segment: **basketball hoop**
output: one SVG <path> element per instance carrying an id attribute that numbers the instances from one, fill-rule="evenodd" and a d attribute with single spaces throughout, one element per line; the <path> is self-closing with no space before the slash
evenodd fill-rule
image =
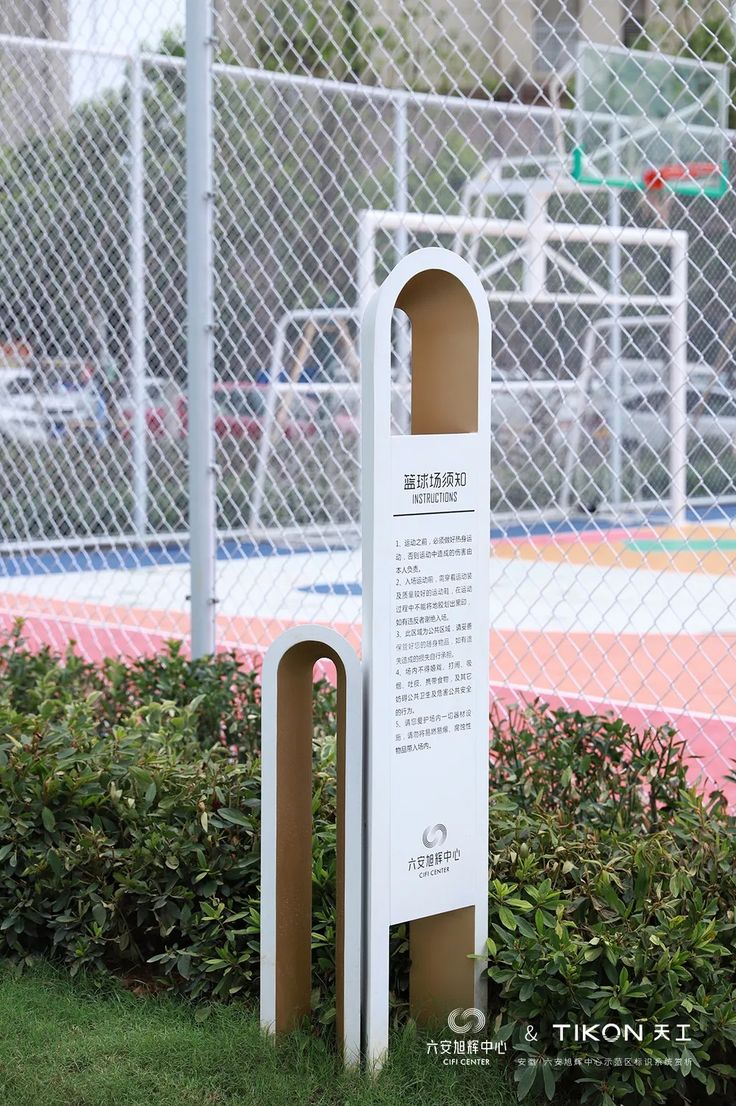
<path id="1" fill-rule="evenodd" d="M 696 182 L 708 177 L 718 175 L 719 171 L 718 165 L 709 161 L 669 164 L 656 168 L 649 168 L 644 171 L 642 178 L 645 189 L 654 190 L 663 190 L 666 184 L 674 182 Z"/>
<path id="2" fill-rule="evenodd" d="M 673 163 L 654 168 L 646 168 L 642 175 L 645 201 L 655 211 L 662 225 L 668 225 L 670 207 L 675 185 L 691 184 L 697 187 L 698 182 L 719 175 L 719 165 L 710 161 L 696 161 L 684 163 Z"/>

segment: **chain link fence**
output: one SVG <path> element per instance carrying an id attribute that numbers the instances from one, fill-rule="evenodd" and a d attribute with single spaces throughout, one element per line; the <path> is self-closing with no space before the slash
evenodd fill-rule
<path id="1" fill-rule="evenodd" d="M 736 750 L 733 737 L 736 627 L 736 321 L 736 204 L 731 190 L 735 26 L 727 3 L 427 0 L 411 4 L 216 0 L 214 85 L 214 434 L 217 471 L 217 643 L 259 653 L 287 624 L 327 620 L 355 633 L 360 620 L 360 430 L 358 322 L 370 290 L 404 252 L 425 244 L 449 245 L 472 261 L 488 289 L 494 326 L 492 406 L 492 688 L 501 697 L 535 696 L 585 709 L 616 709 L 641 724 L 671 720 L 680 728 L 709 778 L 721 782 Z M 147 649 L 189 632 L 187 431 L 198 412 L 187 404 L 184 4 L 105 0 L 4 1 L 0 6 L 0 243 L 0 611 L 5 622 L 23 615 L 30 639 L 61 645 L 73 638 L 89 654 Z M 396 318 L 394 412 L 397 430 L 406 429 L 411 336 Z"/>

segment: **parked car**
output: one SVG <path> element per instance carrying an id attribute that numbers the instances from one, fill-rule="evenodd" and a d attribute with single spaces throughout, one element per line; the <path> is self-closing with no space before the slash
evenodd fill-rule
<path id="1" fill-rule="evenodd" d="M 10 396 L 33 397 L 33 375 L 31 371 L 25 368 L 6 369 L 0 370 L 0 393 L 4 398 Z"/>
<path id="2" fill-rule="evenodd" d="M 157 438 L 180 438 L 184 435 L 186 424 L 186 400 L 183 394 L 178 393 L 170 381 L 163 377 L 149 376 L 144 379 L 145 405 L 145 422 L 148 433 Z M 132 397 L 128 396 L 119 406 L 118 426 L 124 440 L 129 440 L 132 434 L 134 411 L 134 405 Z"/>
<path id="3" fill-rule="evenodd" d="M 664 451 L 670 439 L 669 417 L 670 391 L 660 386 L 646 389 L 639 394 L 624 399 L 622 403 L 622 440 L 626 448 L 637 448 L 645 444 L 657 452 Z M 688 386 L 686 404 L 688 431 L 688 444 L 698 444 L 707 439 L 729 445 L 736 443 L 736 397 L 724 389 L 711 387 L 699 388 Z"/>
<path id="4" fill-rule="evenodd" d="M 48 422 L 40 410 L 35 407 L 26 407 L 13 402 L 13 397 L 9 396 L 0 387 L 0 437 L 20 443 L 43 443 L 49 440 L 50 435 Z"/>
<path id="5" fill-rule="evenodd" d="M 86 429 L 98 429 L 103 422 L 100 394 L 89 378 L 78 383 L 75 377 L 52 373 L 35 374 L 29 369 L 22 369 L 10 375 L 6 372 L 0 380 L 0 401 L 3 411 L 0 421 L 7 436 L 37 441 Z"/>
<path id="6" fill-rule="evenodd" d="M 36 363 L 30 392 L 32 397 L 49 421 L 51 433 L 60 436 L 70 432 L 99 429 L 104 421 L 104 409 L 100 393 L 96 385 L 93 364 L 81 359 L 66 359 L 44 359 Z"/>
<path id="7" fill-rule="evenodd" d="M 21 443 L 41 443 L 47 441 L 50 435 L 48 421 L 38 403 L 33 387 L 32 373 L 28 369 L 4 369 L 0 381 L 0 436 Z"/>
<path id="8" fill-rule="evenodd" d="M 90 384 L 77 389 L 61 387 L 57 390 L 39 394 L 38 399 L 41 409 L 47 418 L 52 432 L 60 435 L 85 429 L 89 430 L 97 428 L 102 420 L 101 400 L 97 389 Z"/>
<path id="9" fill-rule="evenodd" d="M 256 441 L 260 439 L 267 416 L 268 386 L 249 382 L 216 383 L 213 391 L 214 431 L 219 439 L 245 439 Z M 146 426 L 150 434 L 157 438 L 182 436 L 186 433 L 188 421 L 187 397 L 173 390 L 170 382 L 160 377 L 147 377 L 145 383 L 146 405 Z M 286 436 L 291 439 L 312 436 L 318 432 L 318 403 L 314 396 L 300 392 L 296 394 L 282 391 L 277 397 L 277 411 Z M 120 406 L 119 428 L 124 440 L 130 440 L 134 410 L 132 398 L 128 397 Z"/>
<path id="10" fill-rule="evenodd" d="M 627 389 L 622 393 L 620 419 L 622 445 L 630 451 L 645 445 L 661 454 L 667 449 L 671 436 L 669 419 L 671 392 L 662 382 Z M 713 385 L 711 375 L 694 373 L 690 376 L 686 400 L 689 448 L 706 440 L 719 441 L 725 445 L 736 445 L 736 396 L 722 387 Z M 614 413 L 614 401 L 610 393 L 599 389 L 587 401 L 583 409 L 580 448 L 596 441 L 601 445 L 610 437 Z M 574 399 L 564 404 L 558 415 L 557 425 L 560 438 L 569 441 L 577 418 Z"/>
<path id="11" fill-rule="evenodd" d="M 219 438 L 228 438 L 257 440 L 261 438 L 267 415 L 268 385 L 235 382 L 216 384 L 213 392 L 214 412 L 214 431 Z M 276 413 L 285 436 L 291 440 L 313 436 L 318 433 L 318 403 L 313 395 L 286 390 L 278 392 L 276 400 Z"/>

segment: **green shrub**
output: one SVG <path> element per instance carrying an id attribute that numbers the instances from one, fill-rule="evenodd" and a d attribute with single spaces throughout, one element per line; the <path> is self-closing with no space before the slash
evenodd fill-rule
<path id="1" fill-rule="evenodd" d="M 736 826 L 719 793 L 706 797 L 689 784 L 684 745 L 669 726 L 638 733 L 622 721 L 536 705 L 491 715 L 488 992 L 494 1031 L 509 1041 L 513 1058 L 552 1061 L 516 1067 L 519 1095 L 574 1090 L 589 1106 L 652 1106 L 663 1103 L 732 1102 L 736 1085 L 736 969 L 732 953 L 736 915 Z M 258 684 L 231 653 L 207 662 L 189 662 L 175 645 L 157 657 L 90 665 L 73 655 L 25 651 L 19 630 L 0 650 L 0 953 L 22 967 L 41 953 L 78 969 L 103 967 L 200 998 L 254 995 L 257 989 L 259 833 Z M 333 1021 L 335 901 L 335 693 L 324 683 L 317 690 L 314 745 L 313 952 L 315 1007 L 321 1023 Z M 614 1045 L 555 1040 L 555 1024 L 644 1025 L 642 1044 Z M 407 927 L 397 927 L 392 936 L 392 997 L 395 1019 L 405 1016 L 408 985 Z M 689 1023 L 692 1041 L 685 1046 L 654 1039 L 654 1025 Z M 576 1065 L 584 1056 L 612 1062 L 602 1067 Z M 624 1066 L 629 1058 L 652 1063 Z M 524 1039 L 533 1025 L 537 1041 Z"/>
<path id="2" fill-rule="evenodd" d="M 637 828 L 648 833 L 667 822 L 690 792 L 686 748 L 673 727 L 666 725 L 639 731 L 619 717 L 584 714 L 562 709 L 552 710 L 539 701 L 529 706 L 493 707 L 490 718 L 490 793 L 501 791 L 522 810 L 548 813 L 567 812 L 577 823 L 611 829 Z M 726 807 L 722 794 L 714 790 L 707 805 Z"/>
<path id="3" fill-rule="evenodd" d="M 492 803 L 489 967 L 491 1002 L 501 1034 L 512 1039 L 516 1052 L 575 1062 L 578 1057 L 631 1058 L 666 1062 L 679 1056 L 683 1067 L 646 1066 L 575 1069 L 583 1103 L 641 1103 L 699 1100 L 687 1091 L 698 1080 L 710 1097 L 719 1089 L 725 1096 L 736 1045 L 736 975 L 733 958 L 736 847 L 732 828 L 711 817 L 696 798 L 685 799 L 667 827 L 648 835 L 619 830 L 614 833 L 574 822 L 566 812 L 525 814 L 504 796 Z M 552 1026 L 582 1024 L 645 1025 L 641 1046 L 559 1042 Z M 654 1041 L 654 1024 L 690 1023 L 693 1042 L 685 1047 Z M 543 1086 L 544 1068 L 524 1067 L 517 1070 L 521 1091 Z M 570 1068 L 547 1066 L 547 1083 L 568 1075 Z M 527 1025 L 534 1025 L 539 1043 L 530 1045 L 525 1039 Z"/>
<path id="4" fill-rule="evenodd" d="M 247 665 L 236 651 L 219 651 L 214 657 L 188 658 L 180 641 L 170 641 L 158 653 L 132 658 L 106 658 L 99 664 L 88 663 L 76 653 L 73 641 L 62 655 L 45 645 L 33 652 L 24 644 L 22 619 L 18 621 L 0 644 L 0 687 L 16 710 L 33 714 L 41 703 L 52 699 L 67 701 L 97 693 L 91 722 L 101 735 L 128 717 L 132 709 L 146 704 L 166 702 L 179 707 L 188 707 L 196 697 L 198 705 L 192 719 L 197 737 L 204 749 L 219 741 L 243 758 L 260 750 L 260 673 Z M 315 735 L 334 733 L 336 704 L 334 688 L 323 679 L 315 685 L 314 706 Z"/>
<path id="5" fill-rule="evenodd" d="M 131 660 L 106 659 L 99 670 L 100 709 L 106 712 L 108 720 L 114 724 L 129 711 L 131 706 L 164 701 L 187 707 L 195 697 L 200 702 L 196 714 L 196 734 L 202 745 L 207 746 L 217 741 L 238 749 L 242 755 L 257 750 L 260 744 L 260 693 L 257 673 L 251 669 L 245 669 L 241 658 L 233 651 L 220 652 L 213 657 L 193 659 L 186 656 L 180 642 L 170 642 L 160 653 Z"/>
<path id="6" fill-rule="evenodd" d="M 86 662 L 77 655 L 72 642 L 62 657 L 46 646 L 34 653 L 25 647 L 22 635 L 22 621 L 18 623 L 0 647 L 0 683 L 5 689 L 11 704 L 19 711 L 34 712 L 42 701 L 57 697 L 64 701 L 97 693 L 93 723 L 101 732 L 125 719 L 133 708 L 146 704 L 166 701 L 178 706 L 188 706 L 196 697 L 199 704 L 194 719 L 196 734 L 203 747 L 219 741 L 246 753 L 258 748 L 260 737 L 260 698 L 257 673 L 244 667 L 242 659 L 233 652 L 219 652 L 216 656 L 193 660 L 187 657 L 180 642 L 170 642 L 157 654 L 130 659 L 108 658 L 98 665 Z"/>
<path id="7" fill-rule="evenodd" d="M 520 1094 L 576 1082 L 583 1102 L 602 1105 L 713 1101 L 719 1091 L 730 1103 L 736 1076 L 736 974 L 732 954 L 736 900 L 736 831 L 719 792 L 708 800 L 688 784 L 684 745 L 669 726 L 639 734 L 622 721 L 536 706 L 492 714 L 490 836 L 490 999 L 499 1032 L 513 1043 L 515 1052 L 552 1062 L 516 1068 Z M 559 1041 L 552 1026 L 582 1024 L 643 1025 L 641 1045 Z M 654 1025 L 689 1023 L 692 1043 L 685 1046 L 654 1040 Z M 583 1057 L 612 1061 L 604 1066 L 574 1066 Z M 533 1025 L 538 1042 L 525 1040 L 528 1025 Z"/>
<path id="8" fill-rule="evenodd" d="M 97 667 L 78 656 L 71 642 L 63 656 L 45 645 L 34 651 L 26 648 L 23 637 L 23 620 L 18 620 L 0 644 L 0 688 L 11 706 L 18 711 L 30 714 L 34 714 L 41 702 L 54 698 L 69 699 L 85 694 L 98 687 L 99 673 Z"/>
<path id="9" fill-rule="evenodd" d="M 78 658 L 71 647 L 62 657 L 47 649 L 28 651 L 18 626 L 0 648 L 0 952 L 21 966 L 43 953 L 72 967 L 104 967 L 172 986 L 193 997 L 224 997 L 256 990 L 259 907 L 260 769 L 258 758 L 260 707 L 257 673 L 244 669 L 233 653 L 190 662 L 175 642 L 159 655 L 130 661 L 107 660 L 97 667 Z M 315 970 L 326 996 L 334 975 L 335 799 L 334 740 L 335 691 L 320 683 L 315 690 L 315 948 Z M 322 1008 L 323 1021 L 335 1015 L 326 999 Z"/>
<path id="10" fill-rule="evenodd" d="M 81 967 L 108 967 L 120 971 L 161 963 L 175 985 L 193 995 L 230 996 L 252 982 L 256 956 L 259 819 L 259 779 L 249 766 L 231 763 L 223 745 L 203 752 L 196 735 L 197 700 L 188 708 L 149 703 L 100 738 L 95 730 L 97 695 L 73 703 L 43 702 L 35 715 L 21 714 L 0 699 L 0 952 L 22 965 L 40 953 L 52 955 L 76 971 Z"/>

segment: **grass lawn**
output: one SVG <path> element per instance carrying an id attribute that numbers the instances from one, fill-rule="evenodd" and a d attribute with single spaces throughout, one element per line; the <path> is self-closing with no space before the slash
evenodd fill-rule
<path id="1" fill-rule="evenodd" d="M 376 1082 L 342 1072 L 331 1049 L 307 1033 L 294 1035 L 275 1048 L 261 1034 L 252 1008 L 212 1006 L 205 1021 L 196 1022 L 194 1008 L 172 998 L 139 998 L 104 980 L 73 980 L 46 965 L 17 979 L 0 967 L 0 1106 L 153 1106 L 323 1106 L 475 1106 L 511 1106 L 516 1100 L 507 1076 L 493 1068 L 444 1068 L 440 1057 L 426 1056 L 426 1044 L 409 1030 L 396 1037 L 390 1061 Z"/>

